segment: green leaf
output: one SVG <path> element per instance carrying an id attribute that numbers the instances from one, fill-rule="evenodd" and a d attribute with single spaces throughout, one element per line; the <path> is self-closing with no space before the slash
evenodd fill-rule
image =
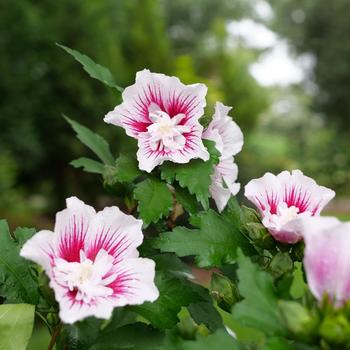
<path id="1" fill-rule="evenodd" d="M 199 206 L 196 197 L 188 192 L 188 190 L 180 187 L 176 185 L 175 190 L 176 199 L 183 207 L 183 208 L 191 214 L 194 214 L 198 212 L 198 208 Z"/>
<path id="2" fill-rule="evenodd" d="M 147 302 L 139 306 L 130 307 L 131 310 L 136 312 L 151 322 L 153 326 L 159 329 L 168 329 L 173 327 L 178 321 L 177 315 L 180 311 L 181 307 L 190 305 L 192 303 L 203 300 L 201 296 L 196 288 L 197 286 L 182 278 L 178 278 L 167 272 L 157 270 L 155 282 L 160 293 L 159 297 L 154 303 Z"/>
<path id="3" fill-rule="evenodd" d="M 142 174 L 141 173 L 140 169 L 139 171 L 137 160 L 133 157 L 121 154 L 117 159 L 116 162 L 116 177 L 119 182 L 131 182 L 137 177 Z"/>
<path id="4" fill-rule="evenodd" d="M 90 317 L 82 321 L 77 322 L 72 325 L 64 325 L 64 328 L 62 332 L 62 337 L 65 344 L 70 350 L 88 350 L 95 343 L 100 331 L 102 321 L 97 319 L 93 317 Z"/>
<path id="5" fill-rule="evenodd" d="M 134 323 L 118 328 L 116 328 L 110 325 L 103 330 L 97 340 L 95 345 L 90 348 L 90 350 L 114 350 L 121 349 L 144 350 L 154 350 L 158 345 L 162 344 L 164 336 L 162 333 L 150 326 L 142 323 Z"/>
<path id="6" fill-rule="evenodd" d="M 77 159 L 70 162 L 70 163 L 73 167 L 78 168 L 82 167 L 85 172 L 95 173 L 98 174 L 102 174 L 104 170 L 104 164 L 103 164 L 99 162 L 85 157 L 82 157 Z"/>
<path id="7" fill-rule="evenodd" d="M 233 309 L 233 316 L 235 320 L 239 321 L 242 325 L 260 330 L 266 334 L 276 336 L 285 335 L 286 333 L 278 307 L 278 301 L 274 289 L 272 276 L 266 272 L 262 271 L 239 251 L 238 258 L 238 275 L 239 281 L 238 285 L 240 293 L 244 300 L 236 304 Z"/>
<path id="8" fill-rule="evenodd" d="M 249 243 L 239 230 L 239 222 L 235 220 L 236 214 L 232 208 L 228 207 L 226 211 L 220 215 L 212 210 L 204 212 L 197 216 L 195 221 L 199 228 L 194 230 L 183 227 L 177 227 L 171 232 L 162 233 L 159 238 L 155 240 L 154 247 L 159 249 L 163 252 L 172 252 L 181 257 L 186 256 L 195 255 L 198 267 L 218 267 L 235 262 L 237 256 L 236 251 L 239 246 L 246 254 L 254 254 L 255 250 Z"/>
<path id="9" fill-rule="evenodd" d="M 0 295 L 6 298 L 6 303 L 20 303 L 24 302 L 33 304 L 37 304 L 39 300 L 38 288 L 37 284 L 32 277 L 30 269 L 30 262 L 20 257 L 19 252 L 21 247 L 24 243 L 34 232 L 35 230 L 18 228 L 15 232 L 17 237 L 17 242 L 11 237 L 8 226 L 5 220 L 0 220 Z"/>
<path id="10" fill-rule="evenodd" d="M 0 350 L 25 350 L 31 336 L 33 328 L 35 307 L 33 305 L 25 304 L 6 304 L 4 305 L 0 305 Z"/>
<path id="11" fill-rule="evenodd" d="M 184 340 L 172 339 L 168 337 L 167 341 L 161 346 L 154 349 L 155 350 L 216 350 L 220 349 L 225 350 L 237 350 L 242 349 L 237 343 L 235 339 L 231 336 L 224 330 L 219 330 L 212 334 L 205 337 L 201 336 L 196 340 Z"/>
<path id="12" fill-rule="evenodd" d="M 217 311 L 213 304 L 212 300 L 204 301 L 196 303 L 189 304 L 188 310 L 190 314 L 193 319 L 198 325 L 203 324 L 212 332 L 216 331 L 218 329 L 223 327 L 223 323 L 219 313 Z"/>
<path id="13" fill-rule="evenodd" d="M 117 89 L 119 92 L 123 92 L 123 88 L 117 85 L 110 71 L 105 67 L 101 65 L 94 62 L 91 58 L 86 55 L 79 52 L 63 45 L 56 43 L 56 45 L 64 50 L 72 56 L 82 65 L 84 69 L 91 77 L 100 81 L 106 85 L 113 88 Z"/>
<path id="14" fill-rule="evenodd" d="M 64 115 L 64 117 L 72 127 L 77 134 L 78 139 L 85 145 L 90 149 L 106 164 L 110 165 L 114 165 L 115 160 L 111 153 L 109 146 L 107 142 L 104 138 L 88 129 L 88 128 L 73 120 Z"/>
<path id="15" fill-rule="evenodd" d="M 192 160 L 186 164 L 177 164 L 170 162 L 165 163 L 161 168 L 161 177 L 168 182 L 171 183 L 177 180 L 181 187 L 188 189 L 190 193 L 195 195 L 205 209 L 209 209 L 209 187 L 211 183 L 211 176 L 214 172 L 214 167 L 219 161 L 219 153 L 215 147 L 215 143 L 211 141 L 205 140 L 204 142 L 210 154 L 210 159 L 205 162 L 199 159 Z"/>
<path id="16" fill-rule="evenodd" d="M 271 338 L 269 339 L 268 339 L 262 350 L 295 350 L 297 349 L 295 345 L 296 344 L 291 344 L 287 341 L 283 339 L 275 338 Z"/>
<path id="17" fill-rule="evenodd" d="M 157 222 L 162 216 L 166 216 L 172 208 L 173 200 L 172 195 L 170 191 L 167 186 L 167 184 L 156 179 L 151 178 L 137 184 L 134 193 L 134 198 L 139 201 L 138 208 L 139 213 L 141 218 L 147 227 L 151 222 Z"/>
<path id="18" fill-rule="evenodd" d="M 233 332 L 235 333 L 238 340 L 240 344 L 246 345 L 248 349 L 261 349 L 266 342 L 266 338 L 262 332 L 256 329 L 243 326 L 240 321 L 236 321 L 231 314 L 225 311 L 220 308 L 217 308 L 223 320 L 224 325 Z"/>
<path id="19" fill-rule="evenodd" d="M 192 289 L 198 296 L 197 301 L 189 305 L 188 309 L 194 321 L 198 324 L 204 324 L 209 330 L 214 331 L 223 326 L 221 318 L 215 307 L 213 305 L 213 301 L 207 289 L 197 284 L 190 283 L 187 279 L 192 279 L 193 277 L 192 273 L 188 266 L 173 254 L 160 254 L 152 257 L 156 264 L 158 270 L 166 271 L 169 274 L 180 279 L 186 288 Z"/>

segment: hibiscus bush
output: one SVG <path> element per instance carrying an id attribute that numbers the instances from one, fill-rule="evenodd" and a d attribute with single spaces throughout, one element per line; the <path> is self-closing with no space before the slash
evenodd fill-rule
<path id="1" fill-rule="evenodd" d="M 334 191 L 319 185 L 299 170 L 274 175 L 270 173 L 249 182 L 244 189 L 245 197 L 252 203 L 252 207 L 241 206 L 234 197 L 241 189 L 237 181 L 238 169 L 233 157 L 243 149 L 243 134 L 230 115 L 230 108 L 217 101 L 212 117 L 205 112 L 207 87 L 203 84 L 184 85 L 178 78 L 144 70 L 137 73 L 135 84 L 124 89 L 117 85 L 109 70 L 77 51 L 61 46 L 79 62 L 91 77 L 99 80 L 121 96 L 121 103 L 105 116 L 104 121 L 124 129 L 131 140 L 116 157 L 106 140 L 88 128 L 65 116 L 80 141 L 96 155 L 95 159 L 84 157 L 71 161 L 74 167 L 99 176 L 104 187 L 117 204 L 98 211 L 76 197 L 66 199 L 66 208 L 57 213 L 53 231 L 19 228 L 12 233 L 4 220 L 0 222 L 0 290 L 3 303 L 0 307 L 1 349 L 25 349 L 31 335 L 35 318 L 42 321 L 48 328 L 51 338 L 48 349 L 99 349 L 186 350 L 209 349 L 350 349 L 350 261 L 347 250 L 350 246 L 350 225 L 329 217 L 321 217 L 320 212 L 335 195 Z M 209 282 L 200 277 L 198 268 L 208 270 Z"/>

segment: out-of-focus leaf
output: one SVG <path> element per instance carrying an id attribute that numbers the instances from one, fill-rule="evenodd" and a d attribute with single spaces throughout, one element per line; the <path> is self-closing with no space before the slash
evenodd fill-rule
<path id="1" fill-rule="evenodd" d="M 119 328 L 115 328 L 107 326 L 100 334 L 95 344 L 89 350 L 117 350 L 121 349 L 144 350 L 153 350 L 163 342 L 164 334 L 150 326 L 142 323 L 134 323 Z"/>
<path id="2" fill-rule="evenodd" d="M 238 271 L 239 284 L 238 285 L 239 291 L 244 300 L 234 305 L 233 310 L 233 317 L 243 325 L 260 330 L 267 335 L 276 336 L 286 335 L 287 331 L 283 323 L 278 307 L 278 301 L 274 291 L 272 276 L 266 272 L 260 270 L 257 265 L 253 264 L 250 259 L 239 252 L 238 257 L 238 262 L 239 266 Z"/>
<path id="3" fill-rule="evenodd" d="M 65 116 L 64 116 L 68 123 L 72 126 L 73 130 L 77 133 L 77 138 L 85 145 L 90 149 L 101 159 L 104 164 L 114 165 L 115 160 L 111 153 L 109 146 L 107 142 L 104 138 L 97 134 L 91 131 L 91 130 L 77 122 Z"/>
<path id="4" fill-rule="evenodd" d="M 101 65 L 94 62 L 91 58 L 86 55 L 79 52 L 63 45 L 57 44 L 56 45 L 64 50 L 72 56 L 82 65 L 84 69 L 91 77 L 100 81 L 110 87 L 114 88 L 120 92 L 123 92 L 123 88 L 117 85 L 110 71 L 105 67 Z"/>
<path id="5" fill-rule="evenodd" d="M 70 162 L 70 164 L 76 168 L 78 168 L 82 167 L 85 172 L 95 173 L 98 174 L 102 174 L 104 170 L 104 164 L 103 164 L 99 162 L 85 157 L 82 157 L 77 159 Z"/>
<path id="6" fill-rule="evenodd" d="M 33 328 L 35 307 L 33 305 L 25 304 L 5 304 L 0 306 L 0 350 L 25 350 L 31 336 Z"/>

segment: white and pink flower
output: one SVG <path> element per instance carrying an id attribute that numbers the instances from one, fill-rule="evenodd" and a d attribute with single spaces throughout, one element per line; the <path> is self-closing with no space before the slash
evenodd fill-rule
<path id="1" fill-rule="evenodd" d="M 168 160 L 177 163 L 186 163 L 195 158 L 199 158 L 205 161 L 209 159 L 209 154 L 201 141 L 203 129 L 199 122 L 199 118 L 203 115 L 206 104 L 205 98 L 208 88 L 203 84 L 184 85 L 178 78 L 156 73 L 152 73 L 148 70 L 137 72 L 135 84 L 126 88 L 122 94 L 123 102 L 105 116 L 105 122 L 123 127 L 128 135 L 137 139 L 139 149 L 137 155 L 140 169 L 150 172 L 157 166 Z"/>
<path id="2" fill-rule="evenodd" d="M 344 223 L 333 217 L 319 217 L 315 218 L 310 218 L 302 220 L 301 225 L 305 242 L 304 263 L 308 285 L 313 295 L 321 302 L 326 294 L 333 301 L 335 306 L 338 307 L 350 300 L 350 260 L 349 256 L 350 242 L 350 222 Z"/>
<path id="3" fill-rule="evenodd" d="M 64 323 L 72 323 L 90 316 L 106 319 L 110 317 L 114 308 L 126 305 L 141 304 L 146 301 L 155 301 L 159 294 L 154 282 L 155 270 L 155 264 L 152 260 L 139 257 L 137 247 L 143 242 L 142 221 L 123 213 L 116 207 L 108 207 L 97 213 L 94 209 L 75 197 L 70 197 L 67 201 L 67 208 L 57 213 L 54 232 L 44 230 L 39 232 L 26 242 L 21 251 L 20 255 L 42 266 L 50 279 L 50 285 L 60 306 L 60 317 Z"/>
<path id="4" fill-rule="evenodd" d="M 234 156 L 241 151 L 243 144 L 243 135 L 241 130 L 228 114 L 231 108 L 226 106 L 219 102 L 217 102 L 215 106 L 215 112 L 213 118 L 208 127 L 203 134 L 203 138 L 214 141 L 215 142 L 215 146 L 220 153 L 220 159 L 219 163 L 215 168 L 211 185 L 209 189 L 211 195 L 215 202 L 217 207 L 220 212 L 224 209 L 231 195 L 235 195 L 239 192 L 240 184 L 236 182 L 238 174 L 238 168 L 234 161 Z"/>
<path id="5" fill-rule="evenodd" d="M 297 242 L 303 238 L 299 228 L 299 220 L 306 217 L 314 216 L 318 216 L 322 210 L 335 195 L 334 191 L 319 185 L 312 179 L 306 176 L 299 170 L 293 170 L 292 173 L 284 171 L 276 176 L 270 173 L 266 173 L 262 178 L 251 180 L 245 187 L 245 195 L 250 201 L 254 203 L 259 210 L 263 218 L 262 222 L 276 240 L 286 243 L 292 244 Z"/>

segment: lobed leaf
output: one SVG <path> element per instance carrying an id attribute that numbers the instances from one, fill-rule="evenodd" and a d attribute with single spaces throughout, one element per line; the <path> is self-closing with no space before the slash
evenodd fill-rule
<path id="1" fill-rule="evenodd" d="M 213 210 L 201 213 L 192 221 L 200 228 L 196 229 L 191 229 L 183 227 L 177 227 L 171 232 L 162 233 L 159 238 L 155 240 L 154 247 L 159 249 L 163 252 L 171 252 L 176 253 L 179 257 L 194 255 L 196 259 L 196 262 L 199 267 L 218 267 L 235 262 L 237 255 L 236 251 L 238 247 L 248 254 L 254 254 L 255 251 L 246 238 L 239 230 L 239 223 L 238 219 L 239 215 L 234 211 L 238 210 L 230 205 L 221 216 Z"/>
<path id="2" fill-rule="evenodd" d="M 286 331 L 278 307 L 278 299 L 275 295 L 272 276 L 268 273 L 260 270 L 258 266 L 252 263 L 250 259 L 246 257 L 240 252 L 238 255 L 238 275 L 239 281 L 238 285 L 240 293 L 244 300 L 234 305 L 232 314 L 235 320 L 239 321 L 241 325 L 261 330 L 265 335 L 278 336 L 285 335 Z"/>
<path id="3" fill-rule="evenodd" d="M 139 201 L 138 208 L 141 218 L 147 227 L 151 222 L 156 222 L 163 216 L 167 215 L 171 209 L 173 204 L 173 200 L 172 195 L 166 183 L 153 178 L 149 178 L 137 184 L 134 193 L 134 198 Z"/>
<path id="4" fill-rule="evenodd" d="M 199 159 L 195 159 L 186 164 L 177 164 L 169 162 L 165 163 L 161 168 L 161 178 L 171 183 L 177 180 L 181 187 L 188 189 L 190 193 L 195 195 L 205 209 L 209 209 L 209 187 L 211 183 L 211 176 L 214 172 L 214 167 L 219 161 L 219 153 L 215 147 L 215 143 L 211 141 L 203 140 L 210 154 L 210 159 L 205 162 Z"/>
<path id="5" fill-rule="evenodd" d="M 139 171 L 137 160 L 133 157 L 129 155 L 126 155 L 122 154 L 117 158 L 116 163 L 116 177 L 119 182 L 131 182 L 137 177 L 142 174 L 140 170 Z"/>
<path id="6" fill-rule="evenodd" d="M 203 301 L 203 297 L 197 287 L 202 288 L 197 286 L 183 278 L 175 277 L 173 274 L 166 271 L 157 270 L 155 282 L 160 293 L 159 297 L 154 303 L 147 302 L 139 306 L 130 307 L 130 310 L 134 311 L 145 318 L 150 321 L 153 326 L 159 329 L 169 329 L 176 325 L 178 318 L 177 316 L 183 306 L 187 306 L 195 302 Z"/>

